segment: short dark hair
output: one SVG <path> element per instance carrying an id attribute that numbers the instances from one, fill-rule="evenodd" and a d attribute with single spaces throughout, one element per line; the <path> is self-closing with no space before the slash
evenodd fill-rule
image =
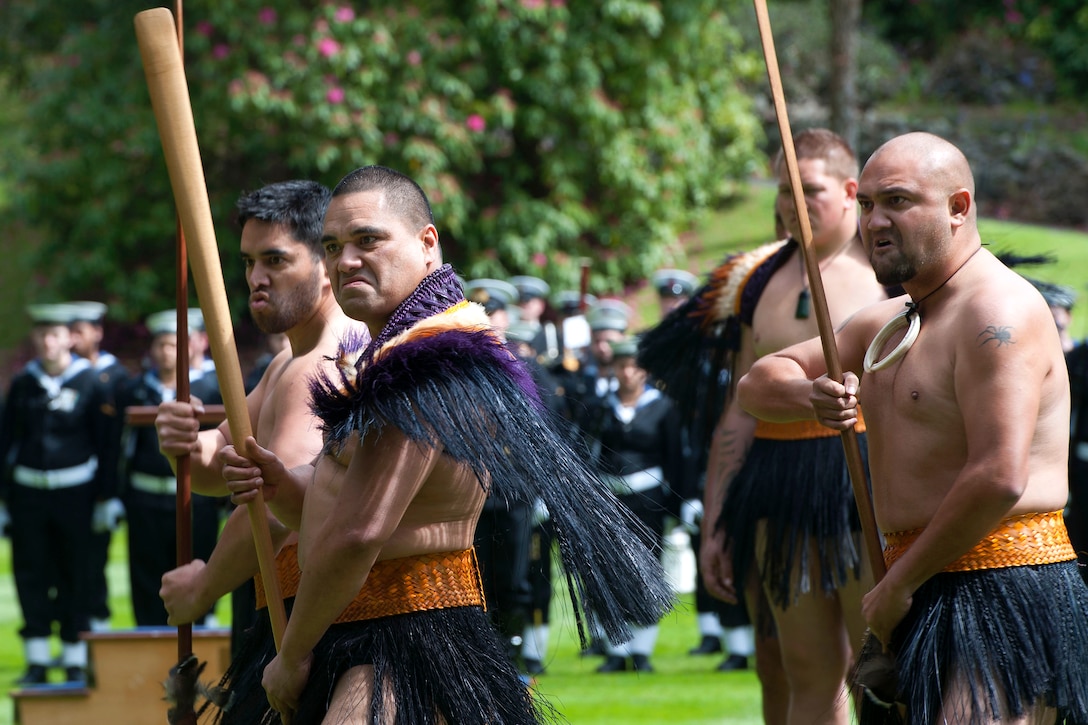
<path id="1" fill-rule="evenodd" d="M 337 184 L 332 193 L 333 197 L 349 194 L 379 190 L 383 192 L 389 208 L 402 220 L 417 230 L 434 223 L 433 213 L 425 192 L 413 179 L 397 171 L 380 165 L 372 165 L 358 168 L 347 175 Z"/>
<path id="2" fill-rule="evenodd" d="M 331 198 L 331 192 L 323 184 L 306 180 L 291 180 L 271 184 L 243 195 L 237 200 L 238 222 L 242 228 L 251 219 L 284 226 L 296 241 L 306 244 L 315 256 L 323 258 L 324 252 L 321 243 L 324 216 Z"/>
<path id="3" fill-rule="evenodd" d="M 796 159 L 817 159 L 825 161 L 825 169 L 828 174 L 842 180 L 859 178 L 859 165 L 855 152 L 843 137 L 826 128 L 810 128 L 793 135 Z M 784 161 L 784 154 L 781 147 L 774 157 L 772 168 L 778 174 Z"/>

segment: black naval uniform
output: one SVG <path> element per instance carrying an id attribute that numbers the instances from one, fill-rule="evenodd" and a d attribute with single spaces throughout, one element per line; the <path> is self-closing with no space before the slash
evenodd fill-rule
<path id="1" fill-rule="evenodd" d="M 583 430 L 599 443 L 596 453 L 597 466 L 603 480 L 609 483 L 620 502 L 626 506 L 644 526 L 637 531 L 645 544 L 660 555 L 664 548 L 665 525 L 671 496 L 670 483 L 676 479 L 683 463 L 680 434 L 680 420 L 672 401 L 648 385 L 633 409 L 623 409 L 615 393 L 609 394 L 590 409 L 590 418 Z M 622 646 L 607 645 L 608 660 L 596 671 L 611 672 L 627 668 L 625 658 L 629 652 L 635 671 L 653 671 L 648 661 L 656 642 L 657 625 L 649 627 L 635 627 L 633 640 Z"/>
<path id="2" fill-rule="evenodd" d="M 109 598 L 106 573 L 112 531 L 96 532 L 92 531 L 89 570 L 89 613 L 92 623 L 96 621 L 106 622 L 110 619 Z M 131 378 L 129 371 L 115 356 L 107 352 L 100 352 L 92 366 L 100 381 L 105 385 L 112 404 L 116 407 L 116 397 L 121 386 Z M 118 429 L 123 423 L 123 416 L 119 411 L 115 418 Z M 116 441 L 115 435 L 110 442 Z"/>
<path id="3" fill-rule="evenodd" d="M 128 553 L 133 610 L 137 626 L 167 626 L 167 613 L 159 596 L 162 575 L 177 566 L 176 535 L 176 500 L 177 482 L 169 462 L 160 452 L 156 430 L 151 426 L 130 427 L 125 431 L 124 454 L 124 500 L 129 528 Z M 196 495 L 191 498 L 193 525 L 193 556 L 206 561 L 214 548 L 218 535 L 219 499 Z M 119 393 L 121 409 L 133 406 L 156 406 L 162 402 L 175 399 L 175 391 L 163 387 L 156 373 L 150 370 L 128 382 Z M 210 405 L 221 401 L 216 376 L 194 369 L 190 383 L 190 393 Z"/>
<path id="4" fill-rule="evenodd" d="M 59 621 L 61 641 L 77 645 L 80 633 L 89 627 L 88 575 L 90 564 L 92 511 L 96 500 L 116 494 L 117 447 L 111 437 L 116 432 L 116 415 L 106 388 L 88 361 L 75 356 L 70 366 L 57 378 L 49 377 L 35 359 L 12 380 L 0 430 L 0 460 L 5 463 L 0 492 L 7 501 L 11 513 L 12 563 L 19 600 L 25 623 L 19 634 L 26 640 L 50 637 L 54 618 Z"/>

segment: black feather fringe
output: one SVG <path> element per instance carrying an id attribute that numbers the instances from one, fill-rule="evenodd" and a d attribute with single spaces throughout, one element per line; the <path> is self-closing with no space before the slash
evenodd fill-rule
<path id="1" fill-rule="evenodd" d="M 535 725 L 542 722 L 563 721 L 544 700 L 535 699 L 506 653 L 501 640 L 485 612 L 480 607 L 454 607 L 331 626 L 315 650 L 316 658 L 293 721 L 301 725 L 323 722 L 336 714 L 329 710 L 331 695 L 340 677 L 351 667 L 370 663 L 374 668 L 375 692 L 367 722 L 401 725 L 435 725 L 439 722 L 462 725 Z M 391 703 L 395 709 L 395 719 L 386 709 Z"/>
<path id="2" fill-rule="evenodd" d="M 915 592 L 910 613 L 894 632 L 891 650 L 895 653 L 898 685 L 897 704 L 886 708 L 865 697 L 860 699 L 859 722 L 863 725 L 895 725 L 907 723 L 955 722 L 964 725 L 986 725 L 998 720 L 1005 722 L 1028 714 L 1037 703 L 1057 709 L 1057 724 L 1084 725 L 1088 720 L 1088 592 L 1074 561 L 1055 564 L 937 574 Z M 966 694 L 966 701 L 951 699 L 954 694 Z M 943 709 L 945 698 L 951 700 L 948 710 Z"/>
<path id="3" fill-rule="evenodd" d="M 766 522 L 766 549 L 762 554 L 759 575 L 776 607 L 786 609 L 801 594 L 818 588 L 825 592 L 831 592 L 860 576 L 859 520 L 846 467 L 840 437 L 783 441 L 756 438 L 743 466 L 729 487 L 719 521 L 729 537 L 736 581 L 746 581 L 748 573 L 756 561 L 756 526 L 761 520 Z M 806 576 L 816 566 L 820 567 L 821 581 L 812 583 Z M 862 458 L 867 461 L 866 436 L 858 435 Z M 818 561 L 810 561 L 813 544 Z"/>
<path id="4" fill-rule="evenodd" d="M 472 468 L 481 481 L 489 482 L 491 495 L 528 502 L 540 497 L 550 512 L 563 565 L 573 578 L 572 598 L 594 617 L 610 640 L 620 642 L 631 638 L 630 625 L 653 625 L 672 605 L 674 598 L 657 557 L 634 533 L 641 525 L 566 441 L 557 422 L 547 417 L 528 369 L 501 345 L 488 330 L 454 329 L 387 347 L 352 380 L 345 374 L 338 385 L 329 379 L 314 383 L 314 406 L 332 446 L 358 431 L 363 437 L 393 425 L 411 439 L 429 446 L 441 446 L 449 457 Z"/>
<path id="5" fill-rule="evenodd" d="M 731 388 L 731 374 L 740 338 L 740 323 L 735 315 L 713 323 L 707 328 L 698 314 L 702 303 L 698 293 L 682 305 L 672 311 L 657 325 L 639 336 L 638 365 L 648 371 L 658 387 L 677 403 L 677 409 L 683 413 L 691 426 L 694 439 L 708 446 L 716 423 L 727 403 Z"/>

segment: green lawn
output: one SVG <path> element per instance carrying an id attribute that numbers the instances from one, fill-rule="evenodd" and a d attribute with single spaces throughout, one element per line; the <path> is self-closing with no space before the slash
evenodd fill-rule
<path id="1" fill-rule="evenodd" d="M 647 675 L 628 673 L 604 675 L 593 672 L 600 659 L 580 657 L 577 636 L 569 602 L 563 594 L 557 594 L 553 614 L 553 632 L 546 674 L 539 678 L 536 687 L 574 725 L 669 723 L 677 725 L 753 725 L 761 723 L 758 684 L 754 672 L 717 673 L 714 669 L 720 657 L 690 657 L 685 653 L 699 639 L 689 596 L 684 596 L 673 613 L 664 620 L 654 662 L 657 672 Z M 24 666 L 18 630 L 21 622 L 10 571 L 10 541 L 0 538 L 0 725 L 12 725 L 14 709 L 8 693 Z M 109 573 L 114 626 L 132 627 L 133 619 L 128 594 L 124 526 L 113 540 Z M 225 598 L 216 610 L 222 624 L 230 621 L 229 604 Z M 174 662 L 162 662 L 163 680 Z"/>
<path id="2" fill-rule="evenodd" d="M 1080 231 L 1050 228 L 991 219 L 980 219 L 979 224 L 982 241 L 994 252 L 1010 251 L 1022 255 L 1049 254 L 1057 260 L 1054 264 L 1020 268 L 1021 273 L 1041 280 L 1068 285 L 1077 291 L 1080 299 L 1074 310 L 1071 333 L 1078 340 L 1088 337 L 1088 276 L 1088 234 Z M 683 267 L 701 276 L 705 274 L 728 253 L 757 246 L 770 240 L 773 235 L 773 204 L 775 188 L 766 182 L 751 184 L 745 196 L 732 206 L 708 217 L 686 243 L 689 258 Z M 634 293 L 634 305 L 643 327 L 660 319 L 654 292 L 647 286 Z"/>

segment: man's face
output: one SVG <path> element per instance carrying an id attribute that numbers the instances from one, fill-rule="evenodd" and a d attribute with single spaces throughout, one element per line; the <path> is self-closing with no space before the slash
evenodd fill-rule
<path id="1" fill-rule="evenodd" d="M 32 329 L 31 336 L 37 357 L 44 363 L 49 364 L 63 362 L 71 353 L 72 340 L 70 331 L 68 326 L 64 324 L 37 324 Z"/>
<path id="2" fill-rule="evenodd" d="M 629 356 L 625 356 L 616 359 L 613 366 L 613 370 L 620 391 L 631 393 L 641 390 L 645 385 L 647 378 L 647 372 L 638 366 L 636 358 Z"/>
<path id="3" fill-rule="evenodd" d="M 599 365 L 607 365 L 611 363 L 613 359 L 612 349 L 609 343 L 618 341 L 624 338 L 624 332 L 617 330 L 595 330 L 591 334 L 590 352 Z"/>
<path id="4" fill-rule="evenodd" d="M 254 322 L 261 331 L 269 334 L 286 332 L 312 316 L 318 307 L 324 287 L 327 283 L 323 261 L 312 253 L 307 245 L 294 239 L 283 225 L 250 218 L 242 229 L 240 248 L 250 292 L 249 307 Z"/>
<path id="5" fill-rule="evenodd" d="M 72 351 L 81 356 L 89 358 L 98 352 L 103 336 L 103 329 L 98 325 L 85 321 L 78 321 L 71 324 L 70 329 L 72 345 Z"/>
<path id="6" fill-rule="evenodd" d="M 149 351 L 149 357 L 154 367 L 162 373 L 175 373 L 177 366 L 177 335 L 173 333 L 162 333 L 153 338 Z"/>
<path id="7" fill-rule="evenodd" d="M 531 297 L 518 304 L 521 311 L 520 319 L 531 322 L 540 320 L 546 306 L 544 299 L 539 297 Z"/>
<path id="8" fill-rule="evenodd" d="M 917 164 L 902 153 L 887 152 L 869 162 L 861 174 L 858 191 L 859 210 L 859 227 L 863 243 L 879 283 L 886 285 L 902 284 L 914 278 L 924 266 L 941 255 L 951 245 L 952 237 L 948 199 L 938 191 L 927 188 L 924 176 L 916 170 Z"/>
<path id="9" fill-rule="evenodd" d="M 431 223 L 420 229 L 410 229 L 404 221 L 387 209 L 382 191 L 368 191 L 341 195 L 333 198 L 326 213 L 322 243 L 326 254 L 326 266 L 334 295 L 347 316 L 365 323 L 374 332 L 381 329 L 397 306 L 412 293 L 424 278 L 439 267 L 441 262 L 437 231 Z"/>
<path id="10" fill-rule="evenodd" d="M 855 210 L 856 181 L 852 180 L 843 180 L 826 173 L 826 162 L 822 159 L 798 159 L 798 170 L 805 198 L 814 246 L 837 245 L 843 241 L 838 233 L 846 216 Z M 778 191 L 775 208 L 789 233 L 795 240 L 801 240 L 800 224 L 793 198 L 787 166 L 782 162 L 778 177 Z"/>

